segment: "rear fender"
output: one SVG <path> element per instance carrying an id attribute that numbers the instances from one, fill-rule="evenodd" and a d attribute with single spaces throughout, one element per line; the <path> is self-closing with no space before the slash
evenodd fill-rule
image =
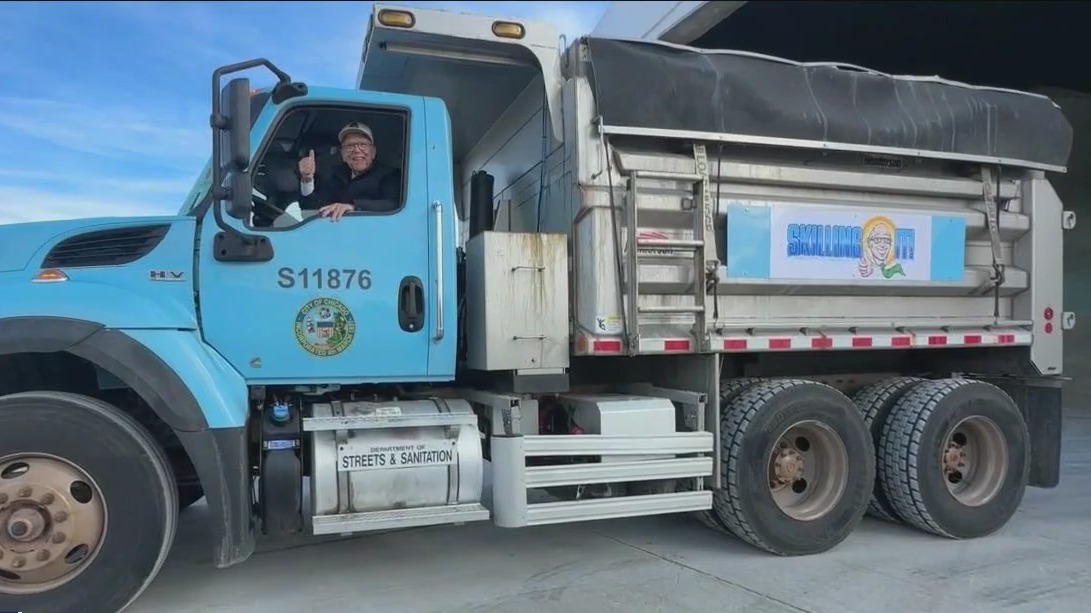
<path id="1" fill-rule="evenodd" d="M 197 471 L 213 520 L 212 530 L 215 536 L 214 557 L 217 567 L 226 567 L 245 560 L 253 552 L 254 538 L 251 517 L 248 450 L 246 429 L 247 389 L 244 379 L 217 354 L 201 342 L 195 332 L 175 330 L 120 330 L 108 328 L 99 323 L 76 319 L 36 316 L 32 317 L 0 318 L 0 354 L 66 352 L 85 359 L 131 387 L 161 419 L 175 430 Z"/>

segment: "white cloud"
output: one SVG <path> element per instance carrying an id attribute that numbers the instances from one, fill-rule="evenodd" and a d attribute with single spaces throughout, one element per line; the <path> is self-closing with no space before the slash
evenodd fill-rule
<path id="1" fill-rule="evenodd" d="M 125 192 L 129 194 L 175 194 L 187 192 L 192 186 L 193 180 L 175 179 L 160 180 L 154 179 L 122 179 L 107 177 L 72 176 L 65 173 L 42 170 L 32 170 L 0 168 L 0 179 L 13 179 L 38 182 L 54 182 L 64 184 L 70 188 L 85 191 L 96 191 Z"/>
<path id="2" fill-rule="evenodd" d="M 180 207 L 169 198 L 160 197 L 158 201 L 143 198 L 131 192 L 122 192 L 116 195 L 104 194 L 100 196 L 94 196 L 20 187 L 0 187 L 0 224 L 93 217 L 106 217 L 173 214 Z"/>
<path id="3" fill-rule="evenodd" d="M 0 184 L 18 181 L 22 185 L 0 185 L 0 224 L 104 216 L 132 216 L 174 214 L 180 208 L 183 198 L 192 186 L 192 179 L 128 179 L 67 174 L 48 171 L 0 168 Z"/>
<path id="4" fill-rule="evenodd" d="M 208 156 L 206 150 L 211 139 L 209 131 L 184 127 L 179 118 L 161 111 L 158 116 L 120 105 L 110 108 L 92 108 L 74 101 L 44 98 L 0 97 L 0 127 L 15 133 L 27 139 L 45 141 L 49 146 L 69 149 L 88 154 L 115 157 L 145 156 L 145 161 L 181 169 L 190 168 Z"/>
<path id="5" fill-rule="evenodd" d="M 112 28 L 152 40 L 152 44 L 133 49 L 131 70 L 104 58 L 99 65 L 92 55 L 82 59 L 83 71 L 76 74 L 33 63 L 24 67 L 6 66 L 2 74 L 26 91 L 43 92 L 32 97 L 16 95 L 17 88 L 0 95 L 0 140 L 6 145 L 0 152 L 0 223 L 83 217 L 172 213 L 177 210 L 208 156 L 212 131 L 207 126 L 210 70 L 216 65 L 266 55 L 298 80 L 352 88 L 372 3 L 368 2 L 311 2 L 291 5 L 270 5 L 254 15 L 252 3 L 172 3 L 170 8 L 147 3 L 104 3 L 99 14 Z M 572 2 L 405 2 L 413 5 L 553 22 L 571 39 L 591 30 L 606 4 L 578 6 Z M 25 56 L 23 48 L 37 37 L 22 30 L 19 37 L 5 36 L 3 54 Z M 88 35 L 75 24 L 52 21 L 79 46 Z M 65 14 L 42 4 L 37 17 L 63 19 Z M 109 30 L 93 35 L 110 38 Z"/>

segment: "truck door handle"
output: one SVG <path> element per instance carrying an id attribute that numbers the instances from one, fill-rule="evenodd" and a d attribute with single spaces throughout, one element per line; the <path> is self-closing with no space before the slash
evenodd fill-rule
<path id="1" fill-rule="evenodd" d="M 423 328 L 425 317 L 425 302 L 422 282 L 418 277 L 409 276 L 402 279 L 398 292 L 398 318 L 400 327 L 406 332 L 418 332 Z"/>

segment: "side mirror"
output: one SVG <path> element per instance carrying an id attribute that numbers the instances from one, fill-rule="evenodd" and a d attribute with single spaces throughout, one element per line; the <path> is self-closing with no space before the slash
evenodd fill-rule
<path id="1" fill-rule="evenodd" d="M 223 154 L 224 171 L 230 173 L 230 199 L 227 214 L 238 219 L 245 219 L 250 215 L 252 204 L 252 178 L 249 173 L 250 155 L 251 97 L 249 79 L 238 78 L 230 81 L 224 89 L 222 114 L 226 116 L 227 125 L 223 133 Z"/>

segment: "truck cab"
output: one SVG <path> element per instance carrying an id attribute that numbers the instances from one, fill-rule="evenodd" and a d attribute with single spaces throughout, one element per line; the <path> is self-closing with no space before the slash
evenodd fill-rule
<path id="1" fill-rule="evenodd" d="M 455 223 L 448 115 L 441 101 L 412 96 L 312 87 L 302 94 L 276 105 L 268 91 L 251 94 L 251 108 L 257 110 L 249 136 L 253 153 L 248 170 L 252 186 L 250 202 L 238 201 L 228 216 L 217 215 L 208 196 L 211 180 L 193 193 L 183 214 L 201 218 L 196 265 L 201 275 L 195 280 L 203 338 L 252 384 L 327 384 L 444 381 L 454 377 L 455 337 L 446 330 L 456 321 L 455 278 Z M 370 171 L 381 168 L 399 182 L 393 210 L 351 212 L 336 221 L 318 214 L 317 207 L 290 214 L 303 200 L 298 166 L 301 158 L 314 155 L 319 185 L 345 164 L 337 133 L 354 121 L 371 129 L 374 160 Z"/>
<path id="2" fill-rule="evenodd" d="M 253 91 L 245 78 L 213 91 L 213 156 L 177 215 L 71 220 L 0 227 L 0 283 L 7 293 L 0 312 L 0 515 L 0 610 L 81 610 L 116 613 L 136 597 L 166 559 L 182 509 L 205 497 L 212 512 L 214 561 L 222 568 L 246 559 L 254 549 L 253 470 L 262 465 L 296 475 L 275 489 L 293 509 L 286 520 L 266 514 L 261 530 L 276 531 L 278 521 L 299 530 L 304 452 L 298 440 L 273 440 L 261 428 L 284 428 L 289 400 L 260 399 L 269 421 L 251 419 L 254 397 L 267 387 L 313 394 L 345 386 L 371 390 L 454 380 L 456 360 L 456 223 L 449 115 L 441 101 L 420 96 L 306 86 L 281 78 L 273 88 Z M 315 156 L 318 188 L 343 161 L 338 134 L 348 124 L 368 126 L 375 161 L 394 182 L 397 197 L 380 211 L 356 210 L 334 220 L 306 207 L 297 169 L 300 157 Z M 115 573 L 95 560 L 124 558 L 134 573 Z M 101 597 L 87 610 L 85 582 L 101 585 Z M 81 440 L 86 435 L 114 451 L 103 455 Z M 276 477 L 261 480 L 266 497 L 277 487 Z M 476 504 L 466 516 L 478 520 L 488 515 Z M 76 533 L 57 522 L 79 517 Z M 43 448 L 65 461 L 40 458 Z M 462 454 L 480 462 L 480 449 Z"/>

